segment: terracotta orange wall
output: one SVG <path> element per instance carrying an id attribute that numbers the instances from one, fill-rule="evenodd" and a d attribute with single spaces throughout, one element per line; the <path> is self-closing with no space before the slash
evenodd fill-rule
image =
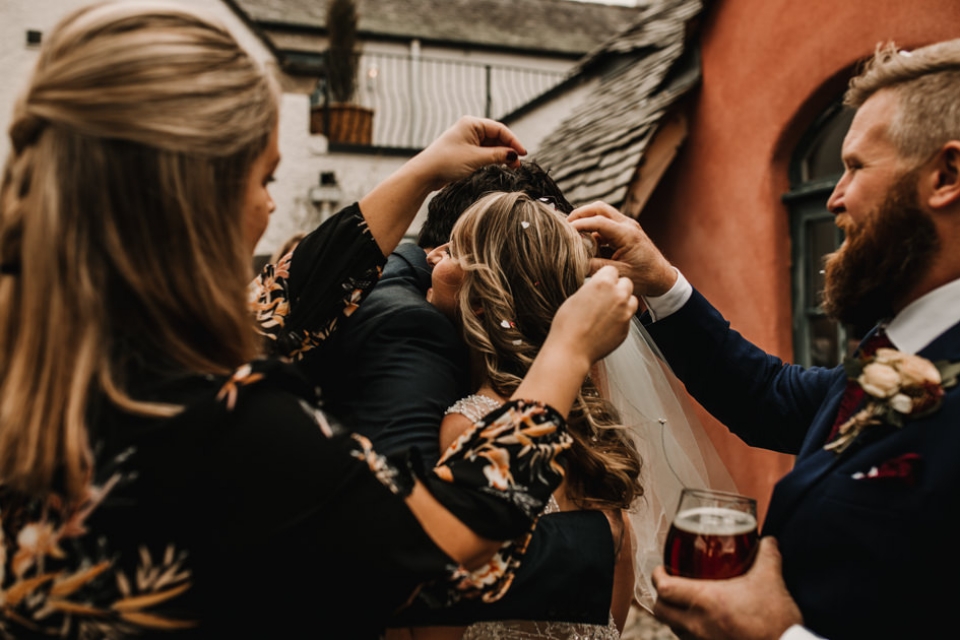
<path id="1" fill-rule="evenodd" d="M 640 219 L 669 259 L 709 298 L 742 334 L 768 351 L 792 359 L 791 254 L 788 211 L 779 198 L 789 189 L 788 168 L 793 148 L 814 117 L 844 90 L 848 70 L 873 51 L 877 42 L 891 40 L 907 48 L 960 35 L 960 13 L 954 0 L 850 0 L 841 3 L 834 0 L 708 0 L 700 30 L 703 82 L 694 99 L 689 138 Z M 732 469 L 741 491 L 757 497 L 764 514 L 773 484 L 792 467 L 793 457 L 749 448 L 704 413 L 711 434 Z"/>

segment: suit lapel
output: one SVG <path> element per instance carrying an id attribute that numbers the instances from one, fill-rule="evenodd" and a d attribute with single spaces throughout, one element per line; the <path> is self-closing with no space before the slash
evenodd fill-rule
<path id="1" fill-rule="evenodd" d="M 798 462 L 806 459 L 809 455 L 823 447 L 830 433 L 840 405 L 847 381 L 844 373 L 841 367 L 820 410 L 815 417 L 808 431 L 797 457 Z"/>
<path id="2" fill-rule="evenodd" d="M 836 378 L 827 395 L 825 402 L 816 416 L 808 431 L 798 456 L 798 461 L 803 460 L 823 447 L 832 430 L 833 424 L 837 416 L 847 384 L 846 374 L 842 364 L 837 370 Z M 864 343 L 877 333 L 879 328 L 873 328 L 863 339 L 856 349 L 858 354 Z"/>

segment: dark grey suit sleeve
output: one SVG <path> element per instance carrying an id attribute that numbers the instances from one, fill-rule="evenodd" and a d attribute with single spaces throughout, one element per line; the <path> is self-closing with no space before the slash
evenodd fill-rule
<path id="1" fill-rule="evenodd" d="M 439 428 L 445 409 L 462 396 L 466 385 L 466 359 L 454 326 L 440 315 L 421 308 L 408 308 L 398 312 L 376 332 L 368 337 L 359 353 L 372 355 L 371 361 L 357 363 L 362 369 L 364 420 L 354 428 L 370 437 L 379 453 L 389 454 L 413 447 L 419 449 L 425 463 L 431 467 L 439 458 Z"/>

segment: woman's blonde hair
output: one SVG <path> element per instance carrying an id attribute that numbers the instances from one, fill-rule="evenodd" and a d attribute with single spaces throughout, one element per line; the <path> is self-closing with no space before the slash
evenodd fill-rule
<path id="1" fill-rule="evenodd" d="M 457 303 L 466 342 L 482 359 L 478 376 L 503 397 L 511 397 L 528 370 L 547 336 L 553 318 L 560 305 L 582 285 L 589 272 L 592 243 L 583 237 L 553 208 L 520 192 L 487 194 L 464 212 L 451 233 L 452 256 L 465 272 Z M 640 458 L 614 410 L 601 398 L 593 381 L 586 378 L 568 420 L 574 443 L 566 480 L 569 495 L 579 507 L 626 508 L 644 491 L 639 483 Z"/>
<path id="2" fill-rule="evenodd" d="M 254 160 L 266 149 L 279 115 L 274 84 L 224 27 L 176 3 L 100 3 L 71 13 L 48 35 L 27 90 L 16 103 L 10 134 L 13 148 L 4 165 L 0 199 L 0 307 L 0 482 L 24 492 L 44 493 L 53 489 L 79 496 L 92 464 L 86 424 L 90 393 L 102 393 L 124 410 L 153 415 L 172 415 L 179 408 L 132 399 L 123 374 L 131 369 L 225 373 L 256 356 L 260 347 L 246 301 L 251 269 L 241 229 L 243 198 Z"/>

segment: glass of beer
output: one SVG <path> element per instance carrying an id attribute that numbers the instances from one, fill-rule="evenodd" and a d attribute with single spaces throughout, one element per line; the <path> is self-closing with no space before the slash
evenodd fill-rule
<path id="1" fill-rule="evenodd" d="M 747 571 L 754 561 L 759 541 L 755 499 L 731 493 L 702 489 L 684 488 L 681 493 L 678 508 L 667 535 L 664 556 L 664 565 L 668 573 L 689 578 L 710 579 L 724 579 L 737 576 Z"/>

